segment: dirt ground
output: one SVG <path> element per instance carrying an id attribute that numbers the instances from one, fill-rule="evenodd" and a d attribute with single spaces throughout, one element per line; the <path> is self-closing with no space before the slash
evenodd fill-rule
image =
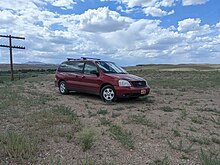
<path id="1" fill-rule="evenodd" d="M 11 130 L 24 134 L 30 137 L 35 136 L 40 137 L 39 145 L 38 149 L 34 155 L 35 158 L 27 161 L 18 159 L 5 153 L 4 149 L 0 149 L 0 154 L 1 164 L 74 164 L 131 165 L 162 164 L 169 164 L 174 165 L 181 164 L 192 165 L 201 164 L 201 150 L 208 154 L 212 155 L 220 152 L 220 87 L 216 88 L 210 87 L 209 89 L 193 88 L 169 88 L 161 86 L 151 86 L 151 91 L 149 95 L 138 99 L 123 99 L 119 100 L 115 103 L 105 103 L 97 96 L 73 92 L 68 95 L 61 95 L 53 82 L 53 75 L 36 77 L 20 81 L 14 84 L 0 84 L 0 89 L 2 90 L 10 87 L 10 93 L 16 92 L 17 98 L 11 98 L 6 94 L 0 99 L 3 99 L 1 110 L 0 129 L 1 133 Z M 73 124 L 63 121 L 58 117 L 52 124 L 44 125 L 45 120 L 49 120 L 50 117 L 44 115 L 36 117 L 40 111 L 48 111 L 54 107 L 61 105 L 68 107 L 75 112 L 80 123 L 79 130 Z M 85 128 L 92 130 L 95 135 L 95 141 L 91 148 L 84 152 L 78 138 L 80 130 Z M 125 133 L 126 131 L 133 145 L 131 148 L 126 142 L 122 142 L 125 137 L 121 136 L 122 140 L 110 130 L 114 126 L 119 126 Z M 12 100 L 7 105 L 7 97 Z M 70 133 L 70 137 L 65 135 Z"/>

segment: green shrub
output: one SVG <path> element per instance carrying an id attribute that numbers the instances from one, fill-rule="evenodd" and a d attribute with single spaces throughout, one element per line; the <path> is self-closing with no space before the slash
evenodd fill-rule
<path id="1" fill-rule="evenodd" d="M 81 165 L 95 165 L 96 163 L 95 164 L 95 159 L 93 159 L 93 158 L 86 155 L 86 157 L 85 158 L 81 160 Z"/>
<path id="2" fill-rule="evenodd" d="M 150 120 L 143 115 L 142 116 L 136 115 L 129 115 L 127 121 L 124 122 L 127 124 L 137 124 L 146 125 L 146 126 L 154 128 L 159 129 L 159 127 L 157 123 Z"/>
<path id="3" fill-rule="evenodd" d="M 219 154 L 216 154 L 212 152 L 208 153 L 210 154 L 204 152 L 201 148 L 201 151 L 199 155 L 199 160 L 200 158 L 201 165 L 219 165 L 220 163 L 220 159 L 218 155 Z"/>
<path id="4" fill-rule="evenodd" d="M 199 124 L 203 124 L 203 121 L 202 117 L 199 116 L 195 116 L 191 118 L 191 121 L 194 123 Z"/>
<path id="5" fill-rule="evenodd" d="M 181 136 L 180 131 L 178 128 L 173 128 L 172 130 L 175 137 L 180 137 Z"/>
<path id="6" fill-rule="evenodd" d="M 181 139 L 177 145 L 176 143 L 176 145 L 172 143 L 168 140 L 167 141 L 168 143 L 171 148 L 176 150 L 181 151 L 185 153 L 188 153 L 194 150 L 191 148 L 193 147 L 193 143 L 189 145 L 188 146 L 183 144 L 182 140 Z"/>
<path id="7" fill-rule="evenodd" d="M 85 151 L 91 148 L 94 144 L 96 140 L 95 134 L 96 134 L 92 129 L 84 128 L 80 133 L 79 131 L 78 138 L 79 143 L 83 149 L 83 151 Z"/>
<path id="8" fill-rule="evenodd" d="M 10 159 L 14 159 L 19 162 L 30 161 L 31 161 L 35 158 L 35 154 L 37 153 L 39 147 L 37 138 L 32 138 L 32 139 L 25 137 L 25 135 L 14 132 L 7 132 L 5 133 L 0 135 L 0 144 L 4 147 L 4 151 L 6 155 L 10 157 Z"/>
<path id="9" fill-rule="evenodd" d="M 174 110 L 174 109 L 168 106 L 163 106 L 165 107 L 161 107 L 161 111 L 162 110 L 165 112 L 173 112 Z"/>
<path id="10" fill-rule="evenodd" d="M 99 109 L 97 112 L 97 114 L 105 115 L 109 112 L 107 110 Z"/>
<path id="11" fill-rule="evenodd" d="M 169 165 L 170 164 L 169 160 L 167 156 L 166 156 L 162 159 L 158 159 L 154 160 L 151 164 L 150 162 L 150 165 Z"/>
<path id="12" fill-rule="evenodd" d="M 104 117 L 103 117 L 99 119 L 101 123 L 101 125 L 105 125 L 106 126 L 111 124 L 111 120 L 108 119 Z"/>
<path id="13" fill-rule="evenodd" d="M 113 125 L 110 127 L 110 131 L 115 138 L 116 139 L 123 145 L 129 148 L 129 149 L 133 149 L 134 147 L 134 141 L 135 143 L 134 139 L 135 140 L 132 134 L 132 133 L 122 129 L 120 126 L 116 125 Z"/>

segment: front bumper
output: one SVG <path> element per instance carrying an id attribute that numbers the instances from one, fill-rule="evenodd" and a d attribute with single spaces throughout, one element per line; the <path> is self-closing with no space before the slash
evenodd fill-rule
<path id="1" fill-rule="evenodd" d="M 132 97 L 136 97 L 148 95 L 150 91 L 150 87 L 123 87 L 115 86 L 115 88 L 114 86 L 117 97 L 127 98 Z"/>

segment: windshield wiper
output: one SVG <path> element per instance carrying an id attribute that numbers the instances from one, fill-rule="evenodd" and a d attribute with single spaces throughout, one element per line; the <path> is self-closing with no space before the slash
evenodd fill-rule
<path id="1" fill-rule="evenodd" d="M 128 74 L 124 72 L 123 72 L 119 72 L 116 74 Z"/>

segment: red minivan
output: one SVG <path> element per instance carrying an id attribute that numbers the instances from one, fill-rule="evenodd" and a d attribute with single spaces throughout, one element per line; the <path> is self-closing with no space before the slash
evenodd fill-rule
<path id="1" fill-rule="evenodd" d="M 62 62 L 58 68 L 55 75 L 55 86 L 58 87 L 61 94 L 66 94 L 70 91 L 74 91 L 95 94 L 100 95 L 103 101 L 114 101 L 118 98 L 123 97 L 121 98 L 137 97 L 141 96 L 148 95 L 150 91 L 150 88 L 146 80 L 140 77 L 130 74 L 123 69 L 112 62 L 91 58 L 83 57 L 80 59 L 76 59 L 68 58 L 67 61 Z"/>

